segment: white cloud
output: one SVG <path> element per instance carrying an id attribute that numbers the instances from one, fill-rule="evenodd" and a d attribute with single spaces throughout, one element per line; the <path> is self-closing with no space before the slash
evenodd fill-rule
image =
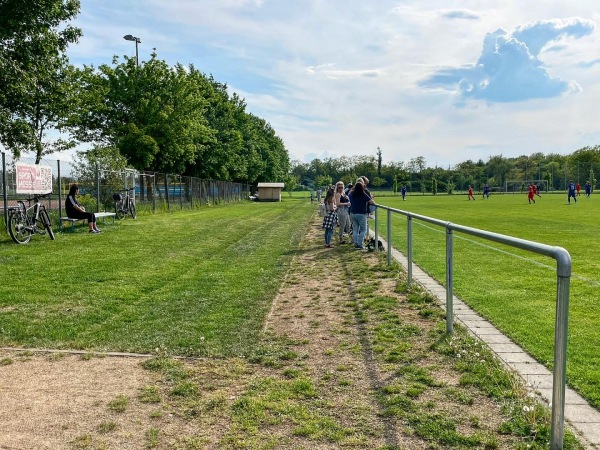
<path id="1" fill-rule="evenodd" d="M 449 9 L 446 0 L 405 1 L 307 0 L 300 2 L 273 0 L 151 0 L 141 3 L 112 0 L 83 0 L 80 22 L 85 34 L 80 45 L 71 52 L 77 62 L 110 63 L 113 54 L 134 56 L 135 47 L 121 38 L 125 33 L 141 36 L 140 59 L 147 59 L 153 47 L 169 63 L 192 64 L 219 80 L 246 99 L 247 110 L 269 121 L 285 142 L 292 159 L 331 156 L 374 154 L 380 145 L 385 160 L 406 161 L 422 154 L 430 164 L 446 165 L 468 159 L 485 159 L 494 154 L 515 155 L 537 151 L 569 152 L 585 145 L 597 144 L 600 128 L 594 112 L 600 97 L 597 81 L 600 74 L 597 52 L 600 40 L 595 24 L 600 18 L 596 0 L 544 0 L 506 0 L 492 5 L 471 0 L 459 0 Z M 564 95 L 581 89 L 582 95 Z M 548 126 L 556 122 L 566 126 Z"/>
<path id="2" fill-rule="evenodd" d="M 551 77 L 538 56 L 545 46 L 563 36 L 570 36 L 578 38 L 591 34 L 595 30 L 594 22 L 582 19 L 555 20 L 534 21 L 518 27 L 510 34 L 501 28 L 485 36 L 481 55 L 473 65 L 439 70 L 422 81 L 420 86 L 435 88 L 446 88 L 459 91 L 462 97 L 480 99 L 496 102 L 510 102 L 541 98 L 557 97 L 567 92 L 576 92 L 580 90 L 579 85 L 574 81 L 567 82 L 557 77 Z"/>

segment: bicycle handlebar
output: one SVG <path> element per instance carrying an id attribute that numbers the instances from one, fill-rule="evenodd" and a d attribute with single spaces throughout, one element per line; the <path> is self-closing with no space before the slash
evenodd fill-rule
<path id="1" fill-rule="evenodd" d="M 48 197 L 53 193 L 49 192 L 51 193 L 39 194 L 34 194 L 32 197 L 28 198 L 27 199 L 28 202 L 36 201 L 41 198 L 46 198 Z"/>

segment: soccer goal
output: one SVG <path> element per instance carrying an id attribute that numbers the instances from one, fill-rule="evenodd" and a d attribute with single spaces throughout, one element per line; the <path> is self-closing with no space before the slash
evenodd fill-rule
<path id="1" fill-rule="evenodd" d="M 523 193 L 527 192 L 529 184 L 537 185 L 538 189 L 538 192 L 547 192 L 547 180 L 505 180 L 505 192 L 519 193 Z"/>

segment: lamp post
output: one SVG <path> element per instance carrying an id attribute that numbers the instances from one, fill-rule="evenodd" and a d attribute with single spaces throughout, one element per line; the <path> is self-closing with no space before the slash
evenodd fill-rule
<path id="1" fill-rule="evenodd" d="M 136 56 L 136 66 L 140 65 L 139 64 L 138 53 L 138 44 L 142 42 L 141 41 L 139 37 L 136 37 L 130 34 L 126 35 L 123 38 L 128 41 L 133 41 L 135 42 Z"/>

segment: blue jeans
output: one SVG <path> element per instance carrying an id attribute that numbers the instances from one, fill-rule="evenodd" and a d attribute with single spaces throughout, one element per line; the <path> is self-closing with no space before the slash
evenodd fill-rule
<path id="1" fill-rule="evenodd" d="M 331 240 L 334 232 L 334 229 L 332 228 L 326 228 L 325 231 L 325 245 L 329 245 L 331 244 Z"/>
<path id="2" fill-rule="evenodd" d="M 367 214 L 350 214 L 351 219 L 353 226 L 353 242 L 356 247 L 362 247 L 365 236 L 367 229 Z"/>

